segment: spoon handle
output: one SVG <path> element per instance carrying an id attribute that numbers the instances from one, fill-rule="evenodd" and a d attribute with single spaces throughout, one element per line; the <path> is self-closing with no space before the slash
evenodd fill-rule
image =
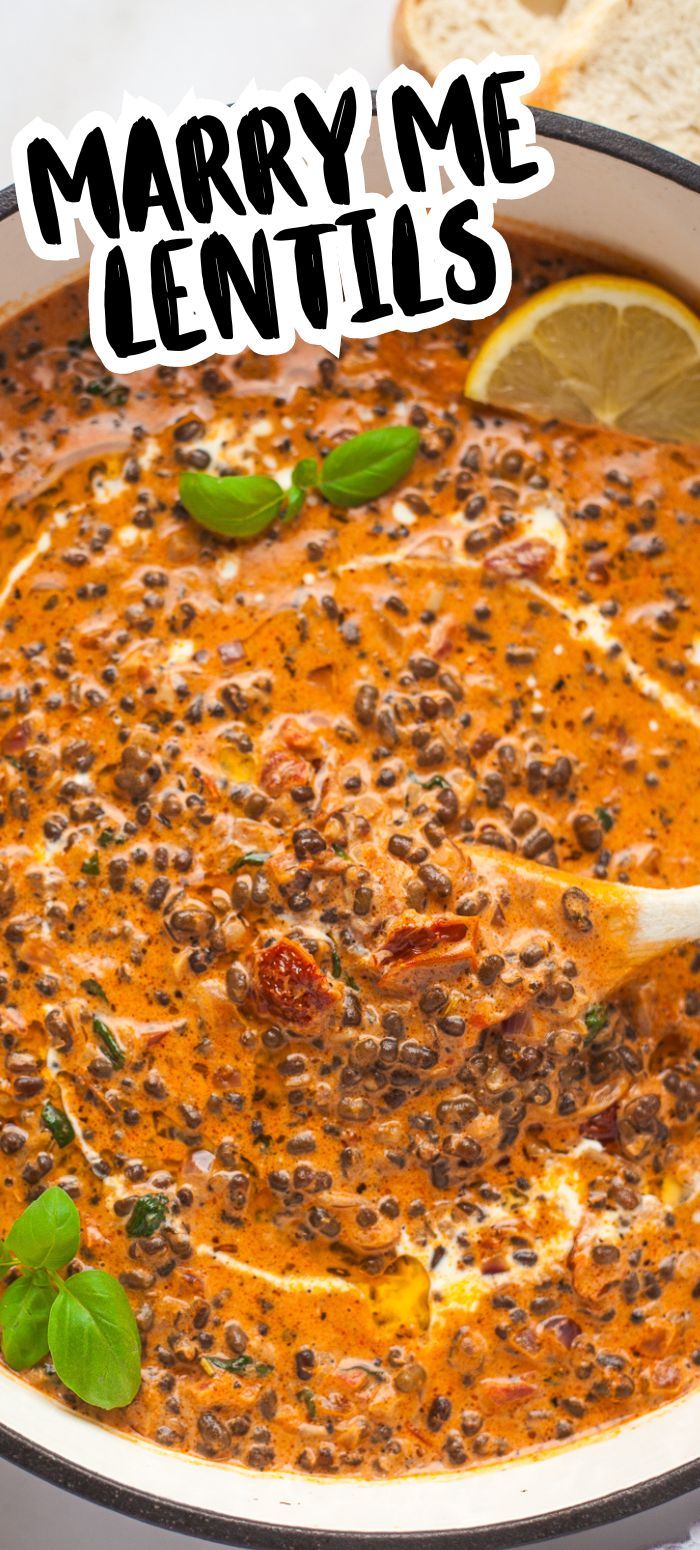
<path id="1" fill-rule="evenodd" d="M 700 937 L 700 885 L 678 889 L 634 889 L 637 903 L 637 915 L 634 932 L 634 946 L 639 947 L 663 946 L 690 941 Z"/>

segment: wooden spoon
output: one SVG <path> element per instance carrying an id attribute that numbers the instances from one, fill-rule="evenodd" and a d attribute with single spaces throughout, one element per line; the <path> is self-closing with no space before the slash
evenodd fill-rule
<path id="1" fill-rule="evenodd" d="M 669 889 L 652 889 L 581 877 L 500 852 L 495 853 L 475 846 L 469 849 L 469 870 L 463 881 L 467 902 L 472 894 L 478 903 L 481 888 L 489 894 L 489 907 L 483 909 L 485 937 L 490 937 L 495 926 L 491 900 L 497 900 L 504 918 L 498 934 L 509 948 L 525 935 L 542 932 L 576 965 L 577 991 L 589 1000 L 602 1000 L 639 967 L 675 946 L 700 938 L 700 886 Z"/>

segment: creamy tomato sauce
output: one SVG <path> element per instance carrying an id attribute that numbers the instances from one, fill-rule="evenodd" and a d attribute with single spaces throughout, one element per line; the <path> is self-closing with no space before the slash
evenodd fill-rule
<path id="1" fill-rule="evenodd" d="M 143 1388 L 115 1424 L 163 1445 L 252 1466 L 380 1475 L 469 1465 L 560 1442 L 657 1406 L 692 1385 L 700 1371 L 697 1131 L 700 953 L 690 948 L 647 968 L 608 1004 L 588 1004 L 580 989 L 606 944 L 580 926 L 590 877 L 662 887 L 700 882 L 699 452 L 486 413 L 462 398 L 467 358 L 489 324 L 349 344 L 338 362 L 301 347 L 290 355 L 106 379 L 84 335 L 87 293 L 78 284 L 5 327 L 0 341 L 4 575 L 0 621 L 0 772 L 3 828 L 0 879 L 0 1235 L 45 1186 L 58 1183 L 77 1201 L 83 1226 L 79 1265 L 107 1268 L 128 1289 L 143 1338 Z M 290 473 L 293 463 L 372 425 L 406 422 L 421 429 L 420 454 L 403 484 L 371 506 L 341 513 L 312 496 L 299 519 L 243 544 L 204 533 L 177 502 L 180 471 Z M 567 923 L 516 913 L 483 858 L 508 852 L 578 874 Z M 563 255 L 521 245 L 513 300 L 582 267 Z M 26 1380 L 79 1408 L 45 1363 Z"/>

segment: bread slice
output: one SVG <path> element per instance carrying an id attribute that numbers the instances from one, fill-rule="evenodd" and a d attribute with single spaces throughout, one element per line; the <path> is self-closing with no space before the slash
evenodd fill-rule
<path id="1" fill-rule="evenodd" d="M 700 162 L 700 0 L 604 0 L 594 12 L 581 13 L 552 45 L 535 99 L 539 104 L 576 117 L 601 123 L 665 147 Z"/>
<path id="2" fill-rule="evenodd" d="M 458 57 L 478 61 L 494 51 L 504 54 L 532 53 L 538 57 L 542 68 L 548 69 L 548 58 L 572 21 L 598 5 L 598 0 L 400 0 L 394 23 L 393 45 L 396 62 L 403 63 L 433 79 L 445 65 Z"/>
<path id="3" fill-rule="evenodd" d="M 700 0 L 399 0 L 393 36 L 395 59 L 433 79 L 445 65 L 456 58 L 481 59 L 490 52 L 534 54 L 540 62 L 541 80 L 531 102 L 638 136 L 700 163 Z"/>

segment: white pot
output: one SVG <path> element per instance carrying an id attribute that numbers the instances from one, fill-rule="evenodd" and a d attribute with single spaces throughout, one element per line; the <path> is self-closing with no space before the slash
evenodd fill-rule
<path id="1" fill-rule="evenodd" d="M 454 1550 L 487 1545 L 499 1550 L 602 1523 L 651 1507 L 700 1485 L 700 1390 L 634 1422 L 570 1446 L 461 1473 L 450 1472 L 383 1483 L 269 1472 L 264 1474 L 162 1450 L 81 1418 L 4 1370 L 0 1372 L 0 1455 L 73 1492 L 163 1527 L 245 1547 L 369 1550 L 385 1539 L 422 1550 L 427 1542 Z M 631 138 L 555 114 L 537 112 L 539 135 L 554 157 L 557 175 L 548 189 L 511 208 L 520 221 L 592 253 L 599 263 L 607 250 L 636 272 L 649 273 L 692 302 L 697 301 L 700 242 L 700 167 Z M 73 266 L 44 264 L 27 251 L 11 189 L 0 194 L 0 306 L 13 309 L 60 283 Z M 368 147 L 367 184 L 378 191 L 386 185 L 377 141 Z"/>

